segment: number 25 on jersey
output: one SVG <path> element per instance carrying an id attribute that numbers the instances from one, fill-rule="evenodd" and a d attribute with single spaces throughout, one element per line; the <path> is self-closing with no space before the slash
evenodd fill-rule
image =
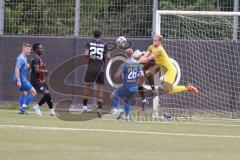
<path id="1" fill-rule="evenodd" d="M 103 56 L 104 48 L 97 47 L 93 46 L 91 46 L 90 49 L 90 58 L 93 59 L 102 60 L 103 58 Z"/>

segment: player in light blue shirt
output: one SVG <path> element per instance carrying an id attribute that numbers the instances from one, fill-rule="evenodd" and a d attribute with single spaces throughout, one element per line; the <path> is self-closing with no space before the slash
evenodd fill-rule
<path id="1" fill-rule="evenodd" d="M 31 45 L 28 43 L 23 43 L 22 47 L 22 51 L 17 58 L 16 63 L 15 70 L 14 74 L 13 79 L 14 84 L 18 87 L 21 92 L 19 101 L 20 103 L 20 110 L 19 114 L 28 114 L 27 107 L 28 104 L 32 101 L 36 94 L 36 92 L 34 88 L 33 88 L 31 84 L 27 79 L 27 69 L 29 68 L 29 64 L 27 62 L 27 55 L 28 57 L 31 53 Z"/>
<path id="2" fill-rule="evenodd" d="M 128 49 L 124 51 L 124 55 L 126 56 L 126 62 L 122 63 L 120 67 L 115 75 L 115 79 L 120 79 L 121 76 L 122 78 L 122 85 L 113 92 L 110 98 L 112 103 L 115 108 L 115 112 L 117 120 L 118 119 L 120 119 L 122 114 L 121 106 L 124 105 L 125 107 L 125 112 L 126 120 L 130 119 L 129 115 L 130 111 L 130 100 L 133 95 L 138 91 L 138 86 L 144 82 L 144 74 L 142 70 L 141 66 L 133 57 L 133 51 L 132 49 Z"/>

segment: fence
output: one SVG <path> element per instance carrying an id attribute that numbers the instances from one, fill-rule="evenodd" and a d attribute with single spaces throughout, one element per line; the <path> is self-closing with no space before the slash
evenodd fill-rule
<path id="1" fill-rule="evenodd" d="M 236 113 L 240 115 L 240 92 L 239 85 L 240 75 L 239 71 L 240 67 L 239 60 L 240 42 L 212 41 L 204 41 L 198 40 L 194 41 L 188 40 L 166 40 L 164 43 L 165 48 L 169 53 L 170 57 L 173 57 L 179 63 L 181 70 L 181 77 L 180 84 L 184 84 L 191 83 L 197 86 L 200 90 L 200 94 L 194 94 L 184 93 L 161 96 L 160 101 L 161 110 L 165 113 L 188 113 L 189 110 L 196 111 L 191 113 L 200 116 L 201 111 L 203 117 L 230 117 L 231 113 Z M 41 37 L 36 36 L 32 37 L 26 36 L 2 36 L 0 39 L 0 76 L 0 100 L 9 101 L 17 101 L 19 92 L 11 81 L 15 65 L 16 57 L 23 42 L 28 41 L 34 43 L 39 42 L 44 45 L 45 51 L 43 56 L 48 67 L 49 72 L 48 83 L 55 103 L 65 99 L 71 99 L 73 95 L 78 97 L 77 104 L 81 103 L 83 80 L 83 76 L 86 69 L 85 61 L 81 56 L 84 50 L 84 47 L 89 38 L 62 38 L 45 36 Z M 147 48 L 147 44 L 151 43 L 150 39 L 141 40 L 133 38 L 132 43 L 134 47 L 143 50 Z M 109 79 L 105 76 L 105 91 L 110 94 L 115 88 L 111 86 Z M 112 64 L 111 73 L 115 73 L 120 65 L 119 61 Z M 120 50 L 114 50 L 110 52 L 112 57 L 122 51 Z M 109 101 L 109 94 L 104 96 Z M 106 39 L 106 41 L 112 41 L 112 39 Z M 70 62 L 73 58 L 75 61 Z M 232 57 L 225 58 L 230 55 Z"/>
<path id="2" fill-rule="evenodd" d="M 233 11 L 234 4 L 234 0 L 161 0 L 159 3 L 159 9 L 164 10 L 177 10 L 194 11 Z"/>
<path id="3" fill-rule="evenodd" d="M 48 36 L 76 36 L 87 37 L 92 35 L 92 30 L 100 28 L 102 31 L 104 37 L 112 37 L 120 35 L 137 38 L 149 38 L 152 34 L 152 28 L 154 25 L 153 14 L 156 9 L 179 10 L 220 11 L 237 11 L 239 8 L 238 0 L 203 0 L 199 1 L 195 0 L 129 0 L 58 0 L 0 0 L 0 26 L 0 35 L 25 35 Z"/>

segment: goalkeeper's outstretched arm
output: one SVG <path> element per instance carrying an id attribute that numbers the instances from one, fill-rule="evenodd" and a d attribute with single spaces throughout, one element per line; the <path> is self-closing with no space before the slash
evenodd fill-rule
<path id="1" fill-rule="evenodd" d="M 155 59 L 155 55 L 149 52 L 148 52 L 140 58 L 139 63 L 147 63 L 152 60 Z"/>

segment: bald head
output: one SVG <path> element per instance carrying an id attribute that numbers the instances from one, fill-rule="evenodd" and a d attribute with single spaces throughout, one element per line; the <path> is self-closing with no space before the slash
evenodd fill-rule
<path id="1" fill-rule="evenodd" d="M 131 58 L 133 55 L 133 49 L 129 48 L 130 49 L 126 49 L 124 52 L 124 54 L 128 57 L 126 58 Z"/>

